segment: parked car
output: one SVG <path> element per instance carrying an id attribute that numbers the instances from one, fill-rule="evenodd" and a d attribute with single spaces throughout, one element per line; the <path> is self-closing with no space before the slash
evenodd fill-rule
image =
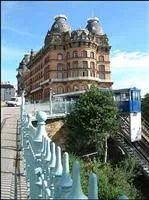
<path id="1" fill-rule="evenodd" d="M 20 106 L 22 101 L 22 97 L 12 97 L 11 100 L 6 102 L 7 105 L 10 106 Z"/>

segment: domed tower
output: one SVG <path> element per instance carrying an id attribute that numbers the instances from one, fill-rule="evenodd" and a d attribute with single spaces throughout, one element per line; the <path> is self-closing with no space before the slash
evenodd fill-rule
<path id="1" fill-rule="evenodd" d="M 68 23 L 67 22 L 67 17 L 64 15 L 61 14 L 54 17 L 55 21 L 52 26 L 50 30 L 49 29 L 45 38 L 45 45 L 56 43 L 60 43 L 64 40 L 63 39 L 62 35 L 66 33 L 68 33 L 72 30 L 71 29 Z"/>
<path id="2" fill-rule="evenodd" d="M 67 22 L 67 17 L 64 15 L 59 15 L 55 16 L 55 21 L 51 28 L 50 32 L 62 33 L 67 32 L 71 30 L 69 24 Z"/>
<path id="3" fill-rule="evenodd" d="M 99 18 L 95 17 L 91 18 L 89 18 L 87 22 L 88 22 L 87 26 L 86 27 L 89 31 L 89 32 L 99 35 L 103 35 L 103 30 L 100 24 L 99 23 Z"/>

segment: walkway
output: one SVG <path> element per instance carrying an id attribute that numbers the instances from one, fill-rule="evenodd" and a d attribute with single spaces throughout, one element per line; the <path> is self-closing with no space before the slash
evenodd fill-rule
<path id="1" fill-rule="evenodd" d="M 14 108 L 2 107 L 2 111 L 1 132 L 1 199 L 27 199 L 27 186 L 26 181 L 23 170 L 23 162 L 21 156 L 22 156 L 22 152 L 17 151 L 17 142 L 18 126 L 19 108 Z M 18 157 L 20 153 L 20 159 L 18 159 L 19 157 Z"/>

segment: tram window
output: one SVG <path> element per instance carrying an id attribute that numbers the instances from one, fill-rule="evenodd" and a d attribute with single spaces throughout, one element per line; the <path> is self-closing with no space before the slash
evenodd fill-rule
<path id="1" fill-rule="evenodd" d="M 131 94 L 131 99 L 134 100 L 139 100 L 140 97 L 138 92 L 134 91 L 132 91 Z"/>
<path id="2" fill-rule="evenodd" d="M 121 101 L 129 101 L 129 93 L 122 93 L 121 96 Z"/>
<path id="3" fill-rule="evenodd" d="M 115 95 L 115 99 L 116 101 L 120 101 L 120 95 Z"/>

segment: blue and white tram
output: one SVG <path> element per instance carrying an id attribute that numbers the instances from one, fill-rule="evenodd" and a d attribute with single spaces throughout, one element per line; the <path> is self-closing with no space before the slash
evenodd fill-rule
<path id="1" fill-rule="evenodd" d="M 116 101 L 118 105 L 120 112 L 121 112 L 127 116 L 128 116 L 129 120 L 130 130 L 131 142 L 135 142 L 141 140 L 141 99 L 140 90 L 134 87 L 135 88 L 122 89 L 118 90 L 114 90 L 115 98 Z"/>
<path id="2" fill-rule="evenodd" d="M 129 88 L 123 89 L 113 90 L 115 98 L 116 101 L 119 108 L 120 112 L 128 118 L 129 118 L 129 120 L 130 134 L 131 142 L 133 142 L 141 140 L 141 94 L 140 96 L 141 91 L 135 87 L 133 88 Z M 85 90 L 83 91 L 77 91 L 69 93 L 54 95 L 55 97 L 64 98 L 68 100 L 73 99 L 78 99 L 81 94 L 85 92 Z M 102 90 L 109 90 L 105 88 L 103 89 L 102 87 Z"/>

